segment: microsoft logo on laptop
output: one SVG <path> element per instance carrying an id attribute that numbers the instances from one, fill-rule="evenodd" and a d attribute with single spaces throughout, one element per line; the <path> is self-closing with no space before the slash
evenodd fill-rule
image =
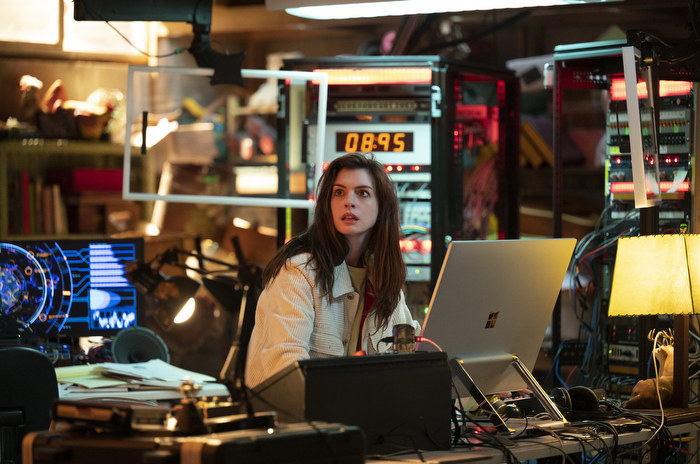
<path id="1" fill-rule="evenodd" d="M 491 312 L 488 317 L 488 319 L 486 323 L 485 328 L 489 329 L 490 328 L 494 328 L 499 314 L 499 312 Z"/>

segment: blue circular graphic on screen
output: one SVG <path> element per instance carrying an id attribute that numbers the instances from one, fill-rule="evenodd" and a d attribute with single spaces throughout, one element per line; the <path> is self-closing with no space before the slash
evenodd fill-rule
<path id="1" fill-rule="evenodd" d="M 5 314 L 27 323 L 32 323 L 39 317 L 43 310 L 49 295 L 52 291 L 51 282 L 47 280 L 41 265 L 31 252 L 15 245 L 6 243 L 0 243 L 0 294 L 1 302 L 0 311 Z"/>

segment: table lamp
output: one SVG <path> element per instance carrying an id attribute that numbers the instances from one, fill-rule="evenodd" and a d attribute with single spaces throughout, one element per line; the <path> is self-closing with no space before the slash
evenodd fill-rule
<path id="1" fill-rule="evenodd" d="M 204 255 L 199 250 L 192 252 L 176 248 L 171 248 L 157 256 L 149 263 L 133 262 L 126 276 L 143 292 L 159 299 L 155 293 L 160 289 L 167 287 L 169 291 L 163 293 L 160 299 L 161 306 L 171 308 L 166 310 L 170 323 L 185 322 L 178 320 L 184 302 L 193 297 L 202 284 L 220 305 L 237 319 L 228 355 L 219 375 L 219 379 L 229 390 L 232 402 L 246 412 L 239 417 L 227 416 L 218 421 L 212 421 L 211 427 L 215 427 L 219 430 L 230 430 L 242 428 L 268 428 L 274 426 L 276 414 L 268 412 L 256 413 L 248 397 L 248 392 L 245 382 L 245 365 L 247 357 L 247 346 L 254 323 L 255 304 L 262 288 L 261 269 L 257 266 L 247 262 L 243 257 L 238 240 L 234 236 L 233 245 L 237 256 L 238 264 L 234 264 Z M 184 276 L 166 276 L 161 273 L 161 269 L 165 264 L 200 274 L 201 283 Z M 191 266 L 179 258 L 196 258 L 199 266 Z M 206 269 L 206 263 L 219 265 L 216 269 Z M 192 420 L 187 420 L 188 428 Z M 226 273 L 235 272 L 235 276 Z"/>
<path id="2" fill-rule="evenodd" d="M 200 287 L 200 283 L 184 275 L 172 276 L 164 275 L 157 269 L 152 268 L 148 263 L 134 262 L 127 267 L 127 276 L 139 292 L 152 297 L 154 305 L 154 314 L 157 320 L 166 328 L 174 324 L 179 324 L 188 320 L 194 312 L 195 306 L 195 301 L 194 297 Z"/>
<path id="3" fill-rule="evenodd" d="M 700 234 L 669 234 L 667 235 L 646 235 L 634 237 L 622 237 L 618 241 L 608 313 L 608 317 L 625 316 L 674 315 L 674 350 L 673 389 L 672 406 L 683 408 L 688 407 L 688 350 L 689 316 L 700 312 L 696 305 L 700 300 Z"/>

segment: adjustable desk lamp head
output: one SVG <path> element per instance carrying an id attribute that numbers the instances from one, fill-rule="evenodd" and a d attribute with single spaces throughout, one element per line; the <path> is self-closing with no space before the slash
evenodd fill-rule
<path id="1" fill-rule="evenodd" d="M 233 237 L 234 249 L 238 257 L 238 264 L 236 265 L 207 256 L 198 251 L 190 252 L 180 249 L 172 248 L 157 256 L 148 264 L 135 262 L 127 276 L 139 290 L 151 296 L 156 304 L 156 312 L 162 321 L 170 323 L 181 323 L 187 320 L 195 310 L 193 301 L 194 295 L 200 287 L 200 283 L 189 277 L 183 276 L 175 277 L 162 275 L 161 268 L 166 264 L 197 273 L 201 276 L 201 283 L 215 300 L 227 311 L 238 319 L 228 355 L 218 377 L 228 389 L 234 404 L 245 407 L 247 416 L 243 427 L 251 426 L 258 421 L 267 424 L 271 419 L 267 416 L 256 416 L 248 399 L 245 384 L 245 367 L 247 355 L 247 347 L 254 322 L 254 314 L 258 296 L 262 288 L 261 271 L 257 266 L 248 263 L 244 260 L 236 237 Z M 196 258 L 199 262 L 197 267 L 181 262 L 182 257 Z M 215 270 L 207 270 L 204 263 L 216 264 L 219 268 Z M 228 274 L 234 272 L 235 276 Z"/>

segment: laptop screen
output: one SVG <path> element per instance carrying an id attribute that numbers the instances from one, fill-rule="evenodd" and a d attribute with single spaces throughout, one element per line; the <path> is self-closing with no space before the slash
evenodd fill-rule
<path id="1" fill-rule="evenodd" d="M 576 239 L 545 239 L 454 241 L 449 245 L 432 297 L 421 335 L 439 346 L 441 350 L 446 352 L 449 359 L 460 358 L 477 387 L 485 394 L 520 390 L 526 386 L 516 370 L 511 367 L 512 355 L 517 355 L 529 370 L 533 369 L 573 252 Z M 435 351 L 436 347 L 424 341 L 417 348 L 423 351 Z M 465 388 L 455 381 L 460 396 L 470 396 Z"/>

